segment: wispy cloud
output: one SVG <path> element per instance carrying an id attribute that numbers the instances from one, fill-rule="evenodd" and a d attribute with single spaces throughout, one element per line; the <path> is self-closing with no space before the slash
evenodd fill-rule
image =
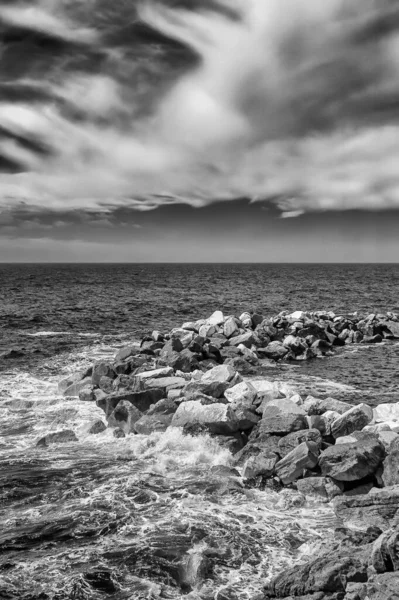
<path id="1" fill-rule="evenodd" d="M 106 48 L 108 62 L 101 72 L 83 75 L 70 68 L 51 83 L 52 100 L 36 103 L 0 101 L 0 123 L 9 134 L 0 140 L 0 154 L 21 167 L 14 172 L 0 175 L 0 207 L 11 208 L 18 204 L 56 211 L 75 210 L 106 211 L 123 206 L 146 211 L 168 203 L 187 203 L 197 207 L 217 200 L 244 196 L 278 203 L 285 217 L 294 217 L 308 211 L 399 208 L 399 7 L 396 2 L 365 0 L 324 0 L 220 0 L 192 10 L 145 2 L 139 12 L 140 21 L 200 57 L 197 65 L 163 88 L 157 101 L 150 89 L 142 91 L 139 80 L 126 77 L 126 60 L 133 60 L 126 48 Z M 94 49 L 106 38 L 107 24 L 99 32 L 93 25 L 73 23 L 71 13 L 62 12 L 58 3 L 43 0 L 34 8 L 0 9 L 0 18 L 11 25 L 19 19 L 24 26 L 53 32 L 73 43 L 85 42 Z M 43 157 L 18 139 L 39 140 L 52 153 Z M 143 97 L 155 108 L 149 115 L 142 111 Z M 145 56 L 133 59 L 145 64 Z"/>

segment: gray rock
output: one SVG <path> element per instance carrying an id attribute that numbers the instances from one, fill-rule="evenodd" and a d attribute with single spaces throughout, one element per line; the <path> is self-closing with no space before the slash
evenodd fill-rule
<path id="1" fill-rule="evenodd" d="M 123 430 L 118 427 L 118 428 L 113 429 L 113 437 L 117 439 L 124 438 L 126 437 L 125 432 L 124 434 Z"/>
<path id="2" fill-rule="evenodd" d="M 147 389 L 160 389 L 164 392 L 165 396 L 169 390 L 176 389 L 181 389 L 185 387 L 187 382 L 184 378 L 180 377 L 158 377 L 160 378 L 146 380 L 145 383 Z"/>
<path id="3" fill-rule="evenodd" d="M 139 353 L 140 349 L 136 346 L 127 346 L 120 349 L 115 356 L 115 362 L 118 362 L 123 361 L 132 356 L 134 356 Z"/>
<path id="4" fill-rule="evenodd" d="M 356 431 L 360 431 L 373 420 L 373 411 L 370 406 L 363 403 L 353 407 L 344 413 L 332 423 L 331 429 L 332 435 L 336 438 L 348 435 Z"/>
<path id="5" fill-rule="evenodd" d="M 390 332 L 394 338 L 399 338 L 399 322 L 390 321 L 386 323 L 386 324 Z"/>
<path id="6" fill-rule="evenodd" d="M 282 458 L 289 454 L 293 450 L 300 444 L 307 441 L 315 442 L 320 451 L 322 441 L 322 437 L 320 431 L 316 429 L 311 429 L 307 430 L 305 429 L 293 432 L 281 438 L 278 445 L 279 449 L 279 453 Z"/>
<path id="7" fill-rule="evenodd" d="M 399 600 L 399 572 L 388 573 L 380 574 L 370 578 L 366 585 L 366 595 L 364 596 L 364 600 Z"/>
<path id="8" fill-rule="evenodd" d="M 327 499 L 328 495 L 326 487 L 326 483 L 327 479 L 323 477 L 318 477 L 307 477 L 302 479 L 298 479 L 297 483 L 297 487 L 298 491 L 306 496 L 315 496 Z"/>
<path id="9" fill-rule="evenodd" d="M 87 402 L 89 401 L 92 402 L 96 400 L 96 396 L 94 386 L 90 385 L 82 389 L 79 393 L 79 400 Z"/>
<path id="10" fill-rule="evenodd" d="M 41 447 L 45 447 L 51 444 L 76 442 L 78 439 L 75 433 L 71 430 L 63 430 L 56 432 L 47 434 L 38 440 L 35 446 Z"/>
<path id="11" fill-rule="evenodd" d="M 243 477 L 246 479 L 252 479 L 258 476 L 271 477 L 273 476 L 278 459 L 277 455 L 273 453 L 260 453 L 260 454 L 249 457 L 245 463 L 243 470 Z"/>
<path id="12" fill-rule="evenodd" d="M 313 442 L 303 442 L 276 464 L 276 473 L 284 485 L 290 483 L 302 476 L 305 469 L 313 469 L 318 463 L 319 450 L 317 444 Z"/>
<path id="13" fill-rule="evenodd" d="M 229 342 L 231 346 L 238 346 L 241 344 L 247 347 L 247 348 L 251 348 L 252 345 L 257 345 L 258 341 L 257 336 L 251 331 L 246 332 L 240 335 L 236 336 L 230 338 Z"/>
<path id="14" fill-rule="evenodd" d="M 378 539 L 374 542 L 370 561 L 370 565 L 373 566 L 377 573 L 383 573 L 390 570 L 399 571 L 399 530 L 390 529 L 381 534 Z"/>
<path id="15" fill-rule="evenodd" d="M 135 432 L 134 424 L 141 418 L 142 414 L 138 409 L 129 402 L 125 400 L 121 400 L 118 404 L 114 410 L 108 418 L 108 425 L 111 427 L 115 427 L 119 428 L 123 430 L 125 434 Z"/>
<path id="16" fill-rule="evenodd" d="M 92 380 L 92 384 L 98 386 L 100 382 L 101 377 L 104 376 L 114 379 L 116 378 L 116 374 L 111 364 L 104 361 L 99 361 L 93 365 Z"/>
<path id="17" fill-rule="evenodd" d="M 238 429 L 241 431 L 246 431 L 253 428 L 260 420 L 261 417 L 255 413 L 255 411 L 248 408 L 244 406 L 237 406 L 233 408 L 235 414 L 238 421 Z"/>
<path id="18" fill-rule="evenodd" d="M 228 317 L 225 322 L 224 325 L 223 330 L 224 336 L 228 339 L 232 337 L 237 336 L 239 329 L 234 317 Z"/>
<path id="19" fill-rule="evenodd" d="M 266 357 L 271 359 L 277 361 L 285 357 L 289 351 L 287 347 L 286 347 L 279 341 L 273 341 L 268 344 L 266 348 L 262 348 L 262 352 Z"/>
<path id="20" fill-rule="evenodd" d="M 88 434 L 96 435 L 106 430 L 106 426 L 104 422 L 100 419 L 97 419 L 88 424 L 86 430 Z"/>
<path id="21" fill-rule="evenodd" d="M 58 383 L 58 388 L 59 392 L 64 393 L 68 388 L 74 384 L 79 382 L 87 377 L 91 377 L 91 373 L 87 372 L 90 370 L 86 369 L 81 371 L 73 373 Z"/>
<path id="22" fill-rule="evenodd" d="M 161 432 L 165 431 L 171 425 L 173 418 L 173 414 L 169 414 L 155 413 L 156 414 L 149 415 L 147 414 L 140 417 L 140 419 L 135 422 L 134 427 L 135 431 L 139 434 L 149 435 L 154 432 Z"/>
<path id="23" fill-rule="evenodd" d="M 365 531 L 372 526 L 377 527 L 384 531 L 399 524 L 399 485 L 389 487 L 380 489 L 375 488 L 369 493 L 365 495 L 355 496 L 341 496 L 334 499 L 333 506 L 337 517 L 341 519 L 346 527 Z"/>
<path id="24" fill-rule="evenodd" d="M 395 439 L 391 444 L 388 450 L 388 454 L 384 461 L 383 466 L 383 473 L 382 478 L 385 486 L 391 486 L 399 484 L 399 439 Z"/>
<path id="25" fill-rule="evenodd" d="M 62 394 L 66 397 L 78 397 L 81 391 L 85 390 L 92 389 L 92 380 L 90 376 L 79 381 L 77 381 L 66 388 Z"/>
<path id="26" fill-rule="evenodd" d="M 339 481 L 356 481 L 374 473 L 382 462 L 385 454 L 383 446 L 375 435 L 362 432 L 357 432 L 358 440 L 357 442 L 348 443 L 331 446 L 322 452 L 319 460 L 319 464 L 323 474 L 331 477 Z"/>
<path id="27" fill-rule="evenodd" d="M 307 412 L 309 416 L 318 415 L 322 415 L 328 411 L 335 411 L 341 415 L 351 409 L 352 405 L 342 401 L 337 400 L 333 398 L 328 398 L 322 399 L 309 396 L 304 400 L 303 407 Z"/>
<path id="28" fill-rule="evenodd" d="M 146 412 L 150 407 L 161 399 L 165 397 L 163 390 L 159 389 L 150 389 L 140 392 L 133 392 L 117 393 L 111 394 L 103 398 L 98 399 L 96 403 L 105 413 L 107 417 L 109 416 L 116 407 L 120 401 L 124 400 L 128 401 L 142 412 Z"/>
<path id="29" fill-rule="evenodd" d="M 187 425 L 202 425 L 212 433 L 228 435 L 237 431 L 239 427 L 239 423 L 235 414 L 230 405 L 217 403 L 205 406 L 195 401 L 189 401 L 181 404 L 173 416 L 171 425 L 175 427 L 183 427 Z"/>
<path id="30" fill-rule="evenodd" d="M 230 366 L 225 364 L 223 365 L 219 365 L 207 371 L 202 377 L 201 381 L 207 383 L 215 382 L 224 383 L 228 383 L 235 377 L 236 371 Z"/>
<path id="31" fill-rule="evenodd" d="M 273 433 L 286 434 L 306 428 L 306 414 L 304 410 L 289 400 L 282 399 L 278 400 L 273 400 L 268 403 L 264 410 L 262 419 L 260 423 L 260 430 L 265 433 Z"/>
<path id="32" fill-rule="evenodd" d="M 222 398 L 229 386 L 229 382 L 219 381 L 208 381 L 200 380 L 198 381 L 192 381 L 186 384 L 182 391 L 183 395 L 188 398 L 199 393 L 216 398 Z"/>

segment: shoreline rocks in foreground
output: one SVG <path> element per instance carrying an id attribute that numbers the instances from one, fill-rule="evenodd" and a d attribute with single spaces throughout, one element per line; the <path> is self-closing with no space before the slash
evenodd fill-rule
<path id="1" fill-rule="evenodd" d="M 310 600 L 384 600 L 399 598 L 399 404 L 383 404 L 373 409 L 364 402 L 354 406 L 332 398 L 301 397 L 291 386 L 258 377 L 264 360 L 305 360 L 331 354 L 335 346 L 357 343 L 375 343 L 399 337 L 399 320 L 396 314 L 359 316 L 355 314 L 339 317 L 327 312 L 281 314 L 274 318 L 264 320 L 261 315 L 244 313 L 238 318 L 217 311 L 208 319 L 184 324 L 165 335 L 155 331 L 137 344 L 120 349 L 113 362 L 98 362 L 85 372 L 76 374 L 59 383 L 59 389 L 66 396 L 78 396 L 83 401 L 95 402 L 104 411 L 107 422 L 116 437 L 165 431 L 170 427 L 180 427 L 186 434 L 197 435 L 206 433 L 230 450 L 246 485 L 271 485 L 275 489 L 290 487 L 307 497 L 314 497 L 326 502 L 331 500 L 343 534 L 336 547 L 322 555 L 275 577 L 265 591 L 265 598 L 278 598 Z M 59 442 L 74 440 L 71 434 L 53 436 Z M 46 447 L 54 439 L 47 435 L 37 445 Z M 93 435 L 104 429 L 98 425 L 89 430 Z"/>

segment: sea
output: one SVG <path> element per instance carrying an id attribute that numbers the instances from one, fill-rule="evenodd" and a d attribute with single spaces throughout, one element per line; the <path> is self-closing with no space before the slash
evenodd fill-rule
<path id="1" fill-rule="evenodd" d="M 57 381 L 97 360 L 111 358 L 119 348 L 154 330 L 164 332 L 187 321 L 208 317 L 216 308 L 230 315 L 252 310 L 267 317 L 285 310 L 330 310 L 338 314 L 399 312 L 399 265 L 233 264 L 0 264 L 0 600 L 86 600 L 113 599 L 261 600 L 264 587 L 277 572 L 315 556 L 334 541 L 335 516 L 329 503 L 307 500 L 295 491 L 247 486 L 234 464 L 232 455 L 207 436 L 192 437 L 174 429 L 148 436 L 132 435 L 116 440 L 109 429 L 97 435 L 86 434 L 87 423 L 105 416 L 96 405 L 60 396 Z M 328 358 L 267 368 L 266 379 L 289 382 L 300 394 L 341 398 L 354 404 L 363 401 L 373 405 L 383 402 L 399 402 L 398 381 L 399 342 L 389 341 L 373 345 L 346 346 Z M 62 429 L 74 429 L 79 441 L 42 448 L 35 445 L 42 435 Z"/>

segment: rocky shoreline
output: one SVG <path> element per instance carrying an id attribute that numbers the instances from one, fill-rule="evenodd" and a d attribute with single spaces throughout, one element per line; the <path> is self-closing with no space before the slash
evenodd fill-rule
<path id="1" fill-rule="evenodd" d="M 399 317 L 393 313 L 382 315 L 335 315 L 329 312 L 308 313 L 299 311 L 266 319 L 257 314 L 243 313 L 239 318 L 216 311 L 210 318 L 182 324 L 165 335 L 157 331 L 118 351 L 113 362 L 98 362 L 84 372 L 76 373 L 59 383 L 59 389 L 66 396 L 79 397 L 80 401 L 96 403 L 105 413 L 105 420 L 94 420 L 87 433 L 96 434 L 111 427 L 115 437 L 165 431 L 171 427 L 181 428 L 188 435 L 210 435 L 232 453 L 235 468 L 246 486 L 270 486 L 274 489 L 293 488 L 305 497 L 319 498 L 321 502 L 332 502 L 339 524 L 336 547 L 306 564 L 286 571 L 275 577 L 264 592 L 264 598 L 315 600 L 385 600 L 399 598 L 399 404 L 381 404 L 374 408 L 363 402 L 354 406 L 333 398 L 302 397 L 289 384 L 267 381 L 262 369 L 273 361 L 303 361 L 331 355 L 335 347 L 351 344 L 369 344 L 399 338 Z M 41 437 L 37 446 L 73 441 L 76 437 L 72 430 L 64 430 Z"/>

